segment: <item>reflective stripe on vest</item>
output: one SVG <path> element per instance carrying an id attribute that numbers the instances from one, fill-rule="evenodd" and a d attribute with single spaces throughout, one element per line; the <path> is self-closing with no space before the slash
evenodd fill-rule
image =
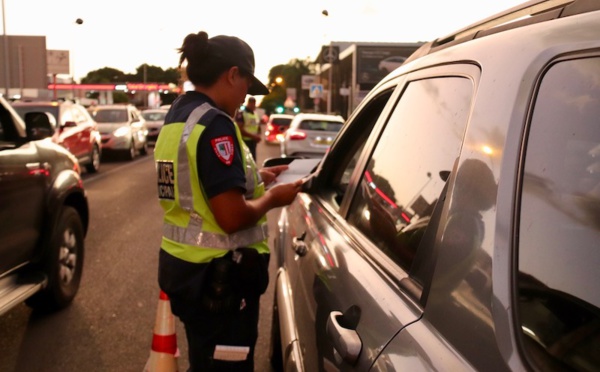
<path id="1" fill-rule="evenodd" d="M 188 157 L 186 146 L 187 141 L 194 127 L 203 116 L 211 110 L 217 110 L 208 103 L 204 103 L 192 111 L 185 124 L 178 147 L 178 159 L 177 164 L 179 200 L 180 206 L 190 213 L 190 220 L 187 227 L 178 226 L 165 222 L 163 226 L 163 236 L 177 243 L 206 248 L 233 250 L 240 247 L 248 246 L 254 243 L 262 241 L 268 238 L 268 227 L 266 223 L 230 234 L 223 234 L 207 232 L 202 230 L 203 220 L 193 209 L 193 199 Z M 247 195 L 253 196 L 256 182 L 261 180 L 255 180 L 254 171 L 249 163 L 244 160 L 246 179 Z M 248 152 L 244 145 L 240 144 L 244 152 Z"/>

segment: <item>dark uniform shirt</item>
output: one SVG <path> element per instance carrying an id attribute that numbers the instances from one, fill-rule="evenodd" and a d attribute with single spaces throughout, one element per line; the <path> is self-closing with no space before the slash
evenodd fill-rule
<path id="1" fill-rule="evenodd" d="M 245 172 L 243 166 L 241 148 L 237 138 L 233 121 L 222 115 L 217 115 L 207 123 L 202 122 L 206 127 L 197 145 L 197 163 L 200 180 L 208 199 L 226 191 L 236 188 L 246 191 L 245 182 Z M 174 101 L 165 119 L 165 124 L 185 122 L 193 110 L 205 102 L 215 106 L 212 100 L 204 94 L 189 90 Z M 216 151 L 211 143 L 212 139 L 230 135 L 234 143 L 234 157 L 232 163 L 228 165 L 218 157 Z"/>

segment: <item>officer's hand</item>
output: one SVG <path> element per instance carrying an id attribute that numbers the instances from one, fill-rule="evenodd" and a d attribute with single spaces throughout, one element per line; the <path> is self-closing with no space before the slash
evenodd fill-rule
<path id="1" fill-rule="evenodd" d="M 288 165 L 280 165 L 278 166 L 266 167 L 259 170 L 259 171 L 261 178 L 265 184 L 265 185 L 269 185 L 276 180 L 276 177 L 282 172 L 288 169 Z"/>
<path id="2" fill-rule="evenodd" d="M 276 207 L 284 206 L 290 204 L 295 198 L 297 194 L 301 189 L 302 183 L 303 185 L 303 180 L 294 181 L 296 182 L 277 185 L 270 189 L 268 191 Z"/>

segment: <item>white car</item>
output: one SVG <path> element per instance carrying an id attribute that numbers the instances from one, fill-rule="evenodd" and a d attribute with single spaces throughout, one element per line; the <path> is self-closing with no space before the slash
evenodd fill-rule
<path id="1" fill-rule="evenodd" d="M 133 105 L 129 104 L 125 105 L 120 105 L 116 104 L 97 106 L 90 110 L 91 115 L 98 125 L 98 129 L 101 133 L 102 145 L 102 149 L 108 151 L 116 151 L 124 153 L 127 159 L 132 160 L 138 153 L 144 155 L 148 153 L 148 144 L 147 137 L 148 131 L 145 120 L 138 109 Z"/>
<path id="2" fill-rule="evenodd" d="M 284 134 L 283 139 L 280 143 L 281 149 L 281 156 L 285 157 L 289 156 L 313 158 L 324 156 L 335 138 L 343 126 L 344 120 L 340 115 L 334 115 L 311 113 L 300 113 L 295 116 L 291 123 L 289 128 Z"/>
<path id="3" fill-rule="evenodd" d="M 164 124 L 165 119 L 168 109 L 148 109 L 141 112 L 142 117 L 145 119 L 148 130 L 148 136 L 147 134 L 148 143 L 152 145 L 155 144 L 161 129 Z"/>

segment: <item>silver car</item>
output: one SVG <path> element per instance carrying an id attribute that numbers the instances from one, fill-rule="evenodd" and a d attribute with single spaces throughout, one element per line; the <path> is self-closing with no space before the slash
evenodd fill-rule
<path id="1" fill-rule="evenodd" d="M 295 116 L 283 136 L 283 140 L 280 142 L 281 152 L 281 156 L 308 157 L 322 157 L 327 151 L 345 122 L 341 116 L 315 113 L 300 113 Z"/>
<path id="2" fill-rule="evenodd" d="M 130 160 L 134 159 L 138 153 L 144 155 L 148 153 L 148 143 L 147 138 L 148 130 L 146 126 L 146 122 L 137 108 L 133 105 L 129 104 L 123 105 L 116 104 L 114 105 L 103 105 L 95 107 L 89 110 L 93 118 L 98 125 L 98 129 L 101 134 L 103 150 L 110 151 L 117 151 L 125 155 L 126 158 Z"/>
<path id="3" fill-rule="evenodd" d="M 148 143 L 152 145 L 155 144 L 161 129 L 164 124 L 165 119 L 168 109 L 146 109 L 141 112 L 142 117 L 145 119 L 148 130 L 147 139 L 148 139 Z"/>
<path id="4" fill-rule="evenodd" d="M 598 371 L 600 367 L 600 129 L 600 1 L 533 1 L 425 45 L 373 89 L 350 117 L 295 202 L 281 210 L 273 251 L 278 268 L 275 284 L 272 361 L 278 371 L 500 371 L 557 370 Z"/>

